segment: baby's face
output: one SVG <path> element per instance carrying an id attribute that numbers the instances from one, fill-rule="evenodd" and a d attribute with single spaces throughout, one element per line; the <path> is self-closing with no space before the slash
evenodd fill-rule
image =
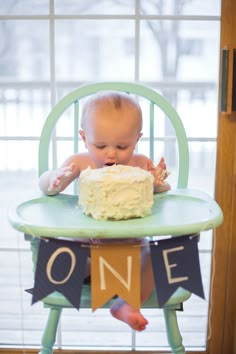
<path id="1" fill-rule="evenodd" d="M 99 107 L 94 110 L 88 122 L 87 122 L 85 131 L 80 133 L 83 139 L 90 155 L 98 168 L 115 164 L 120 164 L 127 165 L 135 148 L 137 142 L 141 136 L 139 122 L 136 111 L 129 107 L 123 107 L 118 110 L 112 107 Z"/>

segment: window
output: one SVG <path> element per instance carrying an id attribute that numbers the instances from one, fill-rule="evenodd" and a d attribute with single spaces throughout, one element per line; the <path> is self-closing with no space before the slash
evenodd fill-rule
<path id="1" fill-rule="evenodd" d="M 182 41 L 180 51 L 181 55 L 192 56 L 201 56 L 203 53 L 203 40 L 199 39 L 186 39 Z"/>
<path id="2" fill-rule="evenodd" d="M 39 344 L 47 313 L 39 303 L 30 308 L 30 297 L 23 289 L 32 287 L 32 271 L 30 250 L 22 235 L 11 228 L 7 220 L 7 213 L 10 206 L 37 193 L 37 153 L 39 136 L 46 116 L 56 101 L 77 86 L 89 82 L 112 80 L 121 81 L 139 81 L 161 92 L 176 108 L 183 120 L 189 140 L 190 154 L 190 187 L 201 189 L 212 195 L 214 190 L 215 157 L 216 151 L 217 94 L 220 19 L 220 0 L 210 0 L 206 2 L 169 0 L 163 2 L 158 0 L 109 1 L 43 0 L 12 0 L 0 3 L 0 161 L 2 229 L 0 240 L 0 318 L 0 346 L 23 346 L 30 347 Z M 115 347 L 144 349 L 165 348 L 167 344 L 162 312 L 146 310 L 150 322 L 149 329 L 133 336 L 128 327 L 112 319 L 106 310 L 98 310 L 94 315 L 87 310 L 63 312 L 57 343 L 58 347 L 67 348 L 71 347 L 82 348 L 104 348 Z M 211 254 L 211 232 L 204 232 L 199 245 L 206 301 L 193 296 L 185 305 L 186 311 L 178 315 L 186 347 L 204 349 L 206 341 Z M 160 145 L 156 159 L 164 152 L 169 169 L 175 171 L 175 157 L 171 152 L 171 143 Z M 61 136 L 62 143 L 66 133 L 63 129 Z M 164 127 L 167 137 L 170 128 Z M 170 181 L 174 184 L 174 172 Z"/>

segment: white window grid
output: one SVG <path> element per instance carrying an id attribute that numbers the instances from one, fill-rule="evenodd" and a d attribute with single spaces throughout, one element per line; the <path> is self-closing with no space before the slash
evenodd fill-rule
<path id="1" fill-rule="evenodd" d="M 57 100 L 57 96 L 58 84 L 56 79 L 55 64 L 55 21 L 58 21 L 68 19 L 80 20 L 85 19 L 94 19 L 103 21 L 108 19 L 115 20 L 129 19 L 134 21 L 135 25 L 135 54 L 134 77 L 134 81 L 139 81 L 139 77 L 140 37 L 140 22 L 145 19 L 175 21 L 220 21 L 220 16 L 204 16 L 182 15 L 147 15 L 141 14 L 140 7 L 140 0 L 135 0 L 135 13 L 131 15 L 61 15 L 55 14 L 54 7 L 54 1 L 50 0 L 50 10 L 48 15 L 0 15 L 0 21 L 43 20 L 49 22 L 50 34 L 50 106 L 53 107 Z M 0 87 L 3 92 L 8 89 L 17 88 L 29 89 L 30 87 L 34 89 L 38 87 L 41 88 L 46 84 L 42 83 L 29 83 L 9 82 L 6 81 L 0 84 Z M 0 135 L 0 142 L 10 141 L 27 141 L 38 142 L 39 137 L 26 135 L 27 136 L 16 136 Z M 22 245 L 18 245 L 17 247 L 1 247 L 1 252 L 13 252 L 20 257 L 26 252 L 30 251 Z M 216 138 L 208 137 L 190 137 L 189 142 L 206 141 L 214 143 L 216 142 Z M 63 348 L 63 336 L 60 326 L 59 328 L 57 342 L 57 348 Z M 136 336 L 135 332 L 130 332 L 131 340 L 130 349 L 136 349 Z M 200 83 L 199 86 L 204 87 L 210 87 L 212 83 Z M 23 333 L 21 342 L 19 345 L 27 346 Z M 160 89 L 165 86 L 165 82 L 159 82 L 158 85 Z M 155 83 L 151 82 L 145 82 L 143 83 L 155 87 Z M 192 83 L 188 83 L 188 87 L 190 90 L 192 85 L 194 88 L 196 84 Z M 182 86 L 186 87 L 186 83 L 178 83 L 179 89 Z M 76 85 L 78 86 L 84 82 L 77 82 Z M 73 86 L 73 83 L 69 83 L 69 86 Z M 21 237 L 21 235 L 17 235 L 17 239 Z M 22 318 L 22 324 L 23 324 L 25 318 Z M 24 326 L 22 325 L 22 331 L 24 332 Z M 22 317 L 24 316 L 22 306 Z M 209 251 L 203 251 L 203 253 Z"/>

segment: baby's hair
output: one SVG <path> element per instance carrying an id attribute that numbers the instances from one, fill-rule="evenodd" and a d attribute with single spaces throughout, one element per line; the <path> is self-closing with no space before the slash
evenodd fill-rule
<path id="1" fill-rule="evenodd" d="M 91 96 L 85 103 L 82 110 L 81 119 L 81 127 L 83 130 L 85 129 L 86 121 L 89 116 L 92 112 L 95 109 L 102 105 L 107 104 L 113 107 L 117 110 L 119 110 L 126 106 L 136 110 L 137 115 L 140 123 L 140 131 L 142 127 L 142 112 L 140 106 L 130 94 L 122 93 L 124 92 L 110 91 L 101 91 Z"/>

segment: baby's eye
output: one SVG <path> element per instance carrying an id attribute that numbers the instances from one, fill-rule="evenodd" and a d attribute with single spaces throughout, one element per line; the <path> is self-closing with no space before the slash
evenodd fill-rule
<path id="1" fill-rule="evenodd" d="M 118 149 L 123 150 L 127 149 L 129 147 L 127 146 L 117 146 Z"/>
<path id="2" fill-rule="evenodd" d="M 107 146 L 103 145 L 96 145 L 94 146 L 98 149 L 103 149 Z"/>

